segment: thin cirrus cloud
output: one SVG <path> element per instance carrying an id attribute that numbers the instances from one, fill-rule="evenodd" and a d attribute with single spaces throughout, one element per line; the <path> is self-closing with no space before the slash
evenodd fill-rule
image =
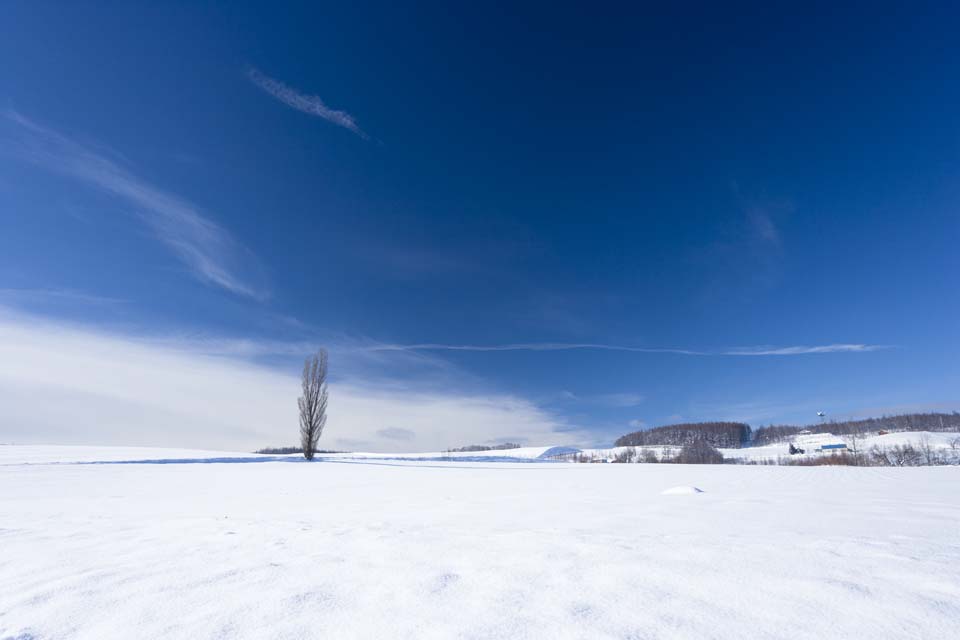
<path id="1" fill-rule="evenodd" d="M 875 351 L 888 348 L 884 345 L 856 344 L 839 344 L 777 347 L 765 346 L 746 347 L 715 350 L 696 350 L 676 348 L 636 347 L 631 346 L 595 343 L 520 343 L 496 345 L 463 345 L 427 343 L 417 344 L 386 344 L 367 347 L 375 351 L 461 351 L 484 352 L 593 350 L 627 352 L 633 353 L 670 354 L 697 356 L 781 356 L 836 353 L 858 353 Z"/>
<path id="2" fill-rule="evenodd" d="M 856 353 L 876 351 L 891 348 L 887 345 L 851 344 L 829 344 L 831 345 L 808 346 L 768 347 L 750 347 L 727 350 L 717 355 L 744 356 L 782 356 L 816 354 L 837 353 Z"/>
<path id="3" fill-rule="evenodd" d="M 0 115 L 10 133 L 6 152 L 23 161 L 75 179 L 106 192 L 133 206 L 141 220 L 149 227 L 157 239 L 167 246 L 190 270 L 195 277 L 207 284 L 217 286 L 240 295 L 262 300 L 267 297 L 261 269 L 255 256 L 226 230 L 205 216 L 197 206 L 190 202 L 151 184 L 108 156 L 117 154 L 106 149 L 95 150 L 45 126 L 39 124 L 9 108 Z"/>
<path id="4" fill-rule="evenodd" d="M 344 111 L 330 108 L 320 97 L 313 95 L 306 95 L 280 81 L 266 75 L 255 68 L 249 68 L 247 74 L 252 83 L 265 92 L 290 107 L 307 114 L 318 117 L 351 131 L 365 140 L 370 138 L 357 124 L 353 116 Z"/>

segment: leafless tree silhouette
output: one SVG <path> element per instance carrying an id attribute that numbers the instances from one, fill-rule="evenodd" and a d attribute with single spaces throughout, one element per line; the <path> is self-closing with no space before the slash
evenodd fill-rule
<path id="1" fill-rule="evenodd" d="M 862 424 L 858 422 L 851 423 L 847 439 L 850 445 L 850 452 L 852 455 L 852 461 L 854 466 L 860 466 L 863 462 L 862 442 L 864 436 Z"/>
<path id="2" fill-rule="evenodd" d="M 328 396 L 326 380 L 327 376 L 328 360 L 327 352 L 322 349 L 314 355 L 305 360 L 302 376 L 302 395 L 298 400 L 301 442 L 304 457 L 308 460 L 312 460 L 316 451 L 318 442 L 326 422 L 326 411 Z"/>
<path id="3" fill-rule="evenodd" d="M 924 433 L 920 438 L 919 445 L 918 447 L 923 465 L 932 466 L 937 464 L 940 462 L 938 452 L 935 447 L 934 447 L 928 434 Z"/>

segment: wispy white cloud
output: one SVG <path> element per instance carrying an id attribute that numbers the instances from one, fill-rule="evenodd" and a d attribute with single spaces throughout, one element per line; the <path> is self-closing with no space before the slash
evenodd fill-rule
<path id="1" fill-rule="evenodd" d="M 292 444 L 297 438 L 296 398 L 300 390 L 297 365 L 277 369 L 241 357 L 219 355 L 122 333 L 110 332 L 0 309 L 0 404 L 3 408 L 2 441 L 173 446 L 249 450 L 259 447 Z M 328 425 L 320 445 L 325 448 L 395 450 L 400 442 L 407 451 L 439 451 L 449 447 L 493 440 L 549 445 L 590 441 L 589 433 L 573 430 L 567 422 L 524 398 L 510 394 L 438 388 L 407 381 L 382 384 L 365 378 L 336 376 L 331 383 Z"/>
<path id="2" fill-rule="evenodd" d="M 62 301 L 99 305 L 114 305 L 126 302 L 122 299 L 96 295 L 81 291 L 59 288 L 6 288 L 0 288 L 0 301 L 19 303 Z"/>
<path id="3" fill-rule="evenodd" d="M 751 206 L 746 209 L 746 216 L 752 231 L 751 238 L 753 241 L 774 247 L 779 247 L 781 243 L 781 234 L 770 212 L 767 208 L 756 206 Z"/>
<path id="4" fill-rule="evenodd" d="M 381 344 L 373 345 L 366 348 L 375 351 L 431 351 L 435 350 L 452 351 L 498 352 L 515 351 L 556 351 L 579 350 L 602 350 L 644 353 L 672 353 L 690 355 L 706 355 L 708 353 L 681 349 L 663 348 L 647 348 L 595 343 L 515 343 L 496 345 L 444 344 L 437 343 L 417 343 L 413 344 Z"/>
<path id="5" fill-rule="evenodd" d="M 739 244 L 751 247 L 755 250 L 772 250 L 781 248 L 782 240 L 780 224 L 791 216 L 796 210 L 796 205 L 793 200 L 786 198 L 757 197 L 745 194 L 739 184 L 735 182 L 732 185 L 733 194 L 743 215 L 742 227 L 738 230 L 741 235 L 738 239 Z"/>
<path id="6" fill-rule="evenodd" d="M 133 205 L 142 221 L 150 228 L 158 239 L 170 248 L 198 279 L 238 294 L 263 300 L 268 294 L 260 282 L 262 278 L 256 257 L 227 231 L 205 216 L 197 206 L 155 186 L 135 175 L 116 160 L 107 156 L 116 154 L 106 149 L 93 149 L 33 121 L 12 110 L 6 110 L 0 114 L 11 132 L 6 151 L 25 161 L 96 187 Z"/>
<path id="7" fill-rule="evenodd" d="M 745 193 L 735 182 L 732 190 L 734 208 L 727 213 L 724 221 L 710 241 L 702 245 L 692 245 L 688 250 L 688 260 L 699 267 L 701 274 L 697 296 L 704 306 L 713 306 L 720 299 L 726 304 L 732 299 L 748 299 L 756 293 L 776 286 L 781 281 L 784 260 L 791 248 L 787 222 L 798 206 L 789 198 L 773 198 Z"/>
<path id="8" fill-rule="evenodd" d="M 249 78 L 257 87 L 293 109 L 321 118 L 353 132 L 364 139 L 368 139 L 367 134 L 359 128 L 354 118 L 347 112 L 330 108 L 319 96 L 303 94 L 280 81 L 266 75 L 254 68 L 250 68 L 247 74 Z"/>
<path id="9" fill-rule="evenodd" d="M 557 351 L 580 350 L 599 350 L 638 353 L 656 353 L 698 356 L 781 356 L 830 353 L 870 352 L 888 348 L 884 345 L 856 344 L 837 344 L 805 346 L 772 347 L 768 346 L 735 348 L 715 350 L 696 350 L 676 348 L 654 348 L 596 343 L 519 343 L 496 345 L 464 345 L 429 343 L 415 344 L 383 344 L 365 347 L 375 351 L 432 351 L 436 350 L 451 351 L 497 352 L 516 351 Z"/>
<path id="10" fill-rule="evenodd" d="M 763 347 L 747 347 L 728 350 L 720 353 L 720 355 L 741 356 L 782 356 L 831 353 L 859 353 L 876 351 L 891 348 L 887 345 L 874 345 L 853 343 L 855 344 L 836 344 L 809 346 Z"/>

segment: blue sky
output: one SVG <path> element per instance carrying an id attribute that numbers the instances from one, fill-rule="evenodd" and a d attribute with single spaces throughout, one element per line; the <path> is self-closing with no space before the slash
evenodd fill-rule
<path id="1" fill-rule="evenodd" d="M 0 9 L 0 346 L 0 396 L 8 410 L 0 439 L 247 447 L 292 441 L 298 360 L 317 344 L 330 348 L 333 386 L 328 446 L 377 449 L 455 446 L 510 437 L 533 443 L 603 443 L 628 430 L 680 420 L 741 419 L 752 423 L 811 422 L 819 409 L 839 417 L 921 409 L 958 410 L 956 291 L 960 150 L 957 18 L 948 8 L 914 4 L 877 14 L 867 5 L 843 8 L 739 6 L 668 9 L 546 5 L 452 9 L 442 4 L 321 6 L 65 3 L 9 2 Z M 76 408 L 67 427 L 59 410 L 33 411 L 39 398 L 61 393 Z M 201 393 L 242 398 L 229 416 L 214 418 Z M 200 370 L 207 372 L 192 390 L 181 381 Z"/>

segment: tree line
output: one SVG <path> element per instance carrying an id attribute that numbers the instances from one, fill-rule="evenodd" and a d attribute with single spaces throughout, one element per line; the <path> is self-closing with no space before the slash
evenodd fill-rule
<path id="1" fill-rule="evenodd" d="M 615 441 L 615 446 L 669 446 L 680 447 L 696 443 L 704 443 L 715 448 L 739 448 L 749 445 L 751 438 L 751 426 L 740 422 L 701 422 L 666 425 L 625 434 Z"/>
<path id="2" fill-rule="evenodd" d="M 758 446 L 782 442 L 804 430 L 814 433 L 831 433 L 839 435 L 854 435 L 880 431 L 938 431 L 947 432 L 960 431 L 960 412 L 951 413 L 913 413 L 856 420 L 824 422 L 805 426 L 789 425 L 773 425 L 761 427 L 753 431 L 752 444 Z"/>
<path id="3" fill-rule="evenodd" d="M 839 435 L 856 435 L 882 431 L 936 431 L 949 432 L 960 431 L 960 413 L 912 413 L 857 420 L 833 421 L 808 425 L 769 425 L 753 429 L 745 423 L 721 421 L 671 424 L 633 432 L 621 436 L 615 442 L 615 446 L 664 446 L 681 447 L 687 444 L 703 442 L 717 448 L 739 448 L 749 446 L 762 446 L 786 441 L 802 431 L 814 433 L 831 433 Z"/>
<path id="4" fill-rule="evenodd" d="M 476 452 L 491 451 L 508 450 L 521 448 L 521 444 L 508 442 L 506 443 L 491 445 L 469 445 L 461 447 L 447 449 L 448 452 Z"/>

